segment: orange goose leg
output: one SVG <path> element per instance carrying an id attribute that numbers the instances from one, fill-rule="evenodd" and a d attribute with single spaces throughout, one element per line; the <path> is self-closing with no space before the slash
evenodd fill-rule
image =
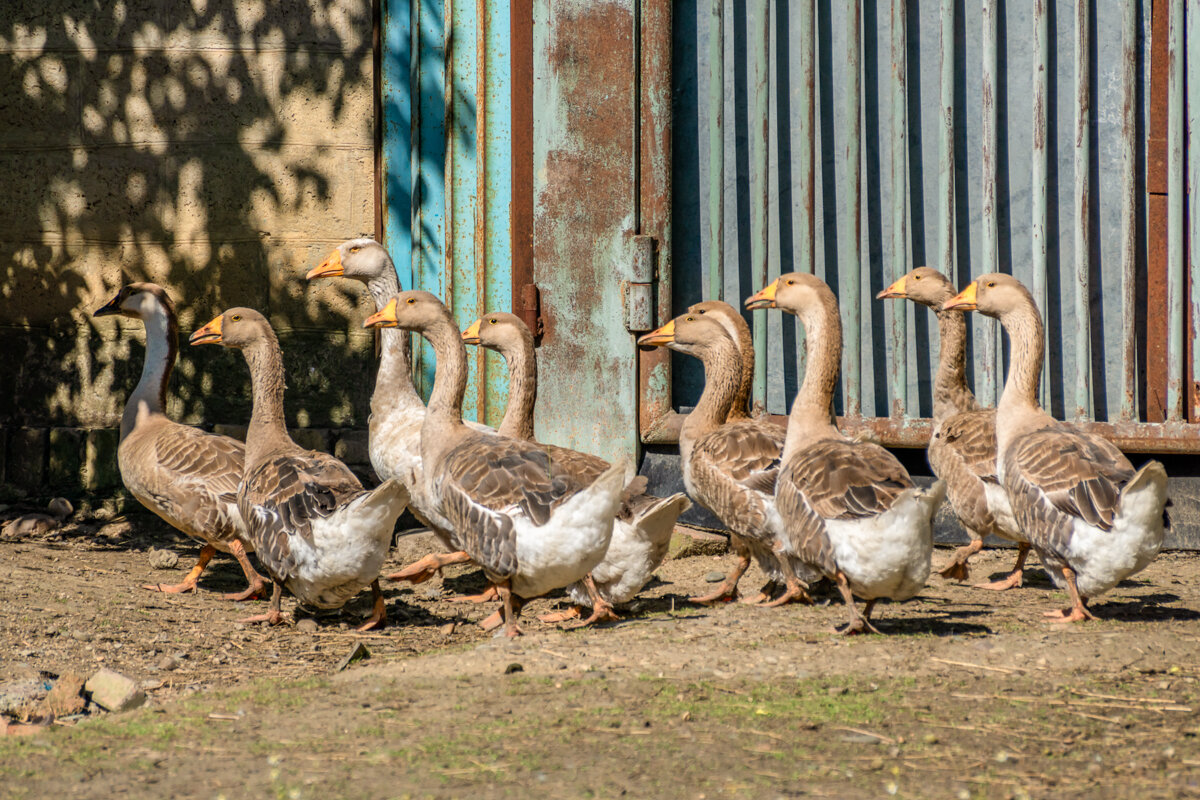
<path id="1" fill-rule="evenodd" d="M 183 593 L 195 591 L 199 578 L 214 555 L 217 551 L 214 545 L 206 545 L 202 548 L 197 562 L 181 583 L 173 585 L 155 584 L 142 585 L 144 589 L 168 593 Z"/>
<path id="2" fill-rule="evenodd" d="M 479 623 L 480 627 L 485 631 L 491 631 L 505 623 L 505 636 L 512 637 L 524 634 L 517 624 L 517 619 L 523 604 L 520 598 L 515 598 L 512 594 L 509 580 L 494 584 L 503 602 L 502 607 Z"/>
<path id="3" fill-rule="evenodd" d="M 813 603 L 804 586 L 796 575 L 789 558 L 783 553 L 776 551 L 777 558 L 785 577 L 785 591 L 780 597 L 769 602 L 763 603 L 763 607 L 777 607 L 793 601 L 799 602 L 810 605 Z"/>
<path id="4" fill-rule="evenodd" d="M 489 584 L 487 588 L 481 593 L 473 595 L 464 595 L 455 597 L 447 598 L 448 602 L 465 602 L 478 604 L 481 603 L 499 600 L 500 596 L 494 584 Z"/>
<path id="5" fill-rule="evenodd" d="M 247 554 L 241 542 L 236 539 L 230 542 L 230 551 L 237 560 L 243 571 L 249 584 L 247 589 L 239 593 L 227 593 L 223 595 L 223 599 L 235 601 L 244 601 L 252 599 L 260 599 L 266 591 L 266 579 L 256 571 L 250 562 Z"/>
<path id="6" fill-rule="evenodd" d="M 1096 618 L 1086 607 L 1087 598 L 1081 597 L 1077 586 L 1075 572 L 1068 567 L 1063 567 L 1063 575 L 1068 585 L 1068 589 L 1072 603 L 1072 607 L 1068 609 L 1057 610 L 1044 613 L 1044 616 L 1049 618 L 1056 623 L 1068 623 L 1086 620 L 1095 620 Z"/>
<path id="7" fill-rule="evenodd" d="M 734 569 L 714 592 L 706 595 L 690 597 L 688 601 L 699 604 L 708 604 L 723 600 L 735 600 L 737 596 L 737 586 L 740 579 L 750 565 L 750 554 L 746 553 L 740 553 L 738 562 Z"/>
<path id="8" fill-rule="evenodd" d="M 378 578 L 371 583 L 371 588 L 374 599 L 374 605 L 373 612 L 364 623 L 356 628 L 357 631 L 364 631 L 382 628 L 386 625 L 387 620 L 387 616 L 385 603 Z"/>
<path id="9" fill-rule="evenodd" d="M 989 583 L 979 584 L 975 587 L 999 591 L 1021 587 L 1023 583 L 1023 570 L 1025 561 L 1031 546 L 1027 543 L 1019 543 L 1017 560 L 1009 575 L 1002 579 Z"/>
<path id="10" fill-rule="evenodd" d="M 586 627 L 601 621 L 619 621 L 620 617 L 615 611 L 614 607 L 600 595 L 590 572 L 583 580 L 584 584 L 592 603 L 592 615 L 569 627 L 574 628 Z M 582 617 L 582 609 L 575 605 L 575 617 Z M 546 615 L 538 619 L 548 621 L 544 618 L 556 615 Z M 569 615 L 564 619 L 570 619 Z"/>
<path id="11" fill-rule="evenodd" d="M 860 615 L 855 606 L 854 598 L 845 575 L 840 570 L 836 575 L 837 586 L 850 612 L 850 619 L 849 624 L 838 632 L 844 635 L 853 635 L 869 633 L 881 633 L 869 622 L 869 615 L 875 604 L 875 600 L 868 600 L 864 609 L 864 613 Z"/>
<path id="12" fill-rule="evenodd" d="M 290 615 L 282 613 L 280 609 L 282 590 L 282 585 L 278 582 L 274 582 L 268 612 L 240 620 L 238 620 L 242 623 L 266 622 L 272 626 L 281 624 L 290 618 Z"/>
<path id="13" fill-rule="evenodd" d="M 393 574 L 386 576 L 387 580 L 406 580 L 416 584 L 430 579 L 445 566 L 453 564 L 470 562 L 470 558 L 464 550 L 451 553 L 439 554 L 430 554 Z"/>
<path id="14" fill-rule="evenodd" d="M 959 581 L 964 581 L 968 579 L 970 573 L 968 563 L 969 558 L 981 550 L 983 546 L 982 538 L 975 538 L 968 544 L 957 549 L 952 559 L 939 573 L 943 578 Z"/>

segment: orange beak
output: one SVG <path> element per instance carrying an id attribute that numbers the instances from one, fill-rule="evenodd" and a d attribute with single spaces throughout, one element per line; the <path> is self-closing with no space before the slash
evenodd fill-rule
<path id="1" fill-rule="evenodd" d="M 392 298 L 385 307 L 385 308 L 368 317 L 363 324 L 363 328 L 375 328 L 398 327 L 396 313 L 396 299 Z"/>
<path id="2" fill-rule="evenodd" d="M 193 345 L 212 343 L 222 343 L 222 325 L 223 315 L 219 315 L 201 328 L 195 331 L 189 338 L 189 343 Z"/>
<path id="3" fill-rule="evenodd" d="M 675 338 L 675 324 L 673 319 L 663 326 L 639 338 L 637 342 L 638 346 L 656 347 L 663 346 L 673 342 Z"/>
<path id="4" fill-rule="evenodd" d="M 906 298 L 906 276 L 902 276 L 890 286 L 877 294 L 876 299 L 895 298 Z"/>
<path id="5" fill-rule="evenodd" d="M 744 305 L 748 309 L 760 309 L 773 308 L 777 307 L 775 300 L 776 294 L 778 287 L 778 278 L 776 280 L 746 300 Z"/>
<path id="6" fill-rule="evenodd" d="M 481 342 L 479 334 L 482 319 L 476 319 L 462 334 L 462 340 L 464 344 L 479 345 Z"/>
<path id="7" fill-rule="evenodd" d="M 944 303 L 942 310 L 950 310 L 971 311 L 977 309 L 977 282 L 972 282 L 964 290 L 954 297 Z"/>
<path id="8" fill-rule="evenodd" d="M 341 276 L 344 275 L 344 269 L 342 263 L 340 250 L 335 249 L 322 263 L 307 273 L 306 279 L 311 280 L 316 278 Z"/>

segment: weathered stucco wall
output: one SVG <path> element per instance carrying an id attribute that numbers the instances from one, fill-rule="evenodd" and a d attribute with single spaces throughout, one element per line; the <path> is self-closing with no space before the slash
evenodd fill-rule
<path id="1" fill-rule="evenodd" d="M 277 3 L 264 0 L 117 0 L 105 3 L 49 0 L 0 8 L 0 242 L 0 424 L 11 434 L 18 427 L 112 428 L 141 367 L 141 325 L 89 315 L 125 281 L 151 280 L 166 286 L 178 304 L 183 336 L 229 305 L 247 305 L 267 313 L 285 346 L 292 425 L 349 428 L 365 426 L 371 379 L 371 337 L 357 326 L 369 309 L 354 286 L 307 286 L 301 277 L 338 242 L 374 228 L 372 16 L 370 0 Z M 171 413 L 191 423 L 242 423 L 248 415 L 246 372 L 239 353 L 214 347 L 189 348 L 184 343 L 172 390 Z"/>

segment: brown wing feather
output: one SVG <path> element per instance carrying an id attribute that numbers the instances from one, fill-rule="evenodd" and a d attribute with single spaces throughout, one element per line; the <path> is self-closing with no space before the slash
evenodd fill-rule
<path id="1" fill-rule="evenodd" d="M 512 520 L 505 511 L 517 506 L 535 525 L 546 524 L 556 506 L 591 483 L 581 481 L 575 473 L 541 446 L 485 433 L 475 433 L 456 447 L 445 457 L 443 478 L 438 484 L 443 512 L 458 534 L 464 549 L 494 579 L 503 579 L 516 573 L 518 566 Z"/>
<path id="2" fill-rule="evenodd" d="M 790 551 L 806 563 L 815 567 L 831 577 L 837 569 L 833 556 L 832 546 L 826 531 L 824 521 L 814 510 L 800 485 L 796 483 L 791 472 L 785 469 L 778 481 L 775 497 L 776 508 L 784 524 L 784 536 Z"/>
<path id="3" fill-rule="evenodd" d="M 801 489 L 812 509 L 823 519 L 856 519 L 878 515 L 888 510 L 903 491 L 914 486 L 911 479 L 896 457 L 877 444 L 832 439 L 815 443 L 792 456 L 784 468 L 791 481 Z"/>
<path id="4" fill-rule="evenodd" d="M 936 476 L 947 482 L 948 496 L 957 516 L 964 526 L 982 536 L 994 531 L 996 522 L 988 506 L 984 480 L 999 484 L 996 454 L 995 409 L 989 409 L 956 414 L 942 421 L 935 431 L 928 449 L 928 458 Z"/>
<path id="5" fill-rule="evenodd" d="M 1122 487 L 1135 475 L 1132 465 L 1112 443 L 1102 438 L 1080 433 L 1064 426 L 1039 431 L 1022 437 L 1005 454 L 1005 484 L 1014 500 L 1014 510 L 1017 520 L 1039 545 L 1059 553 L 1066 545 L 1072 529 L 1072 518 L 1078 518 L 1102 530 L 1111 530 Z"/>
<path id="6" fill-rule="evenodd" d="M 780 427 L 754 420 L 741 420 L 725 425 L 698 440 L 692 450 L 689 467 L 691 482 L 697 494 L 695 499 L 714 513 L 737 534 L 749 539 L 770 544 L 774 541 L 774 532 L 768 523 L 767 504 L 771 502 L 778 473 L 784 435 Z"/>
<path id="7" fill-rule="evenodd" d="M 342 462 L 326 454 L 314 452 L 284 453 L 268 460 L 248 473 L 238 495 L 238 503 L 260 560 L 274 579 L 281 582 L 286 580 L 295 566 L 290 547 L 290 538 L 297 535 L 311 540 L 311 527 L 314 519 L 330 516 L 338 507 L 365 493 L 359 481 Z"/>

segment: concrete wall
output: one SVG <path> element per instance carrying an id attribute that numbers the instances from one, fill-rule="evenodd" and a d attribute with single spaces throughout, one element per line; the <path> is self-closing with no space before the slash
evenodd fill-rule
<path id="1" fill-rule="evenodd" d="M 260 0 L 120 0 L 104 3 L 47 0 L 9 5 L 0 10 L 0 396 L 0 420 L 11 452 L 16 429 L 111 429 L 140 371 L 143 348 L 139 324 L 89 315 L 124 282 L 147 279 L 164 285 L 178 302 L 183 336 L 230 305 L 247 305 L 266 312 L 279 334 L 287 355 L 289 422 L 300 427 L 353 428 L 365 427 L 372 369 L 371 337 L 357 326 L 369 308 L 356 285 L 307 287 L 301 276 L 341 240 L 374 229 L 372 14 L 370 0 L 277 3 Z M 249 409 L 245 367 L 238 352 L 183 345 L 171 395 L 171 414 L 190 423 L 244 423 Z"/>

